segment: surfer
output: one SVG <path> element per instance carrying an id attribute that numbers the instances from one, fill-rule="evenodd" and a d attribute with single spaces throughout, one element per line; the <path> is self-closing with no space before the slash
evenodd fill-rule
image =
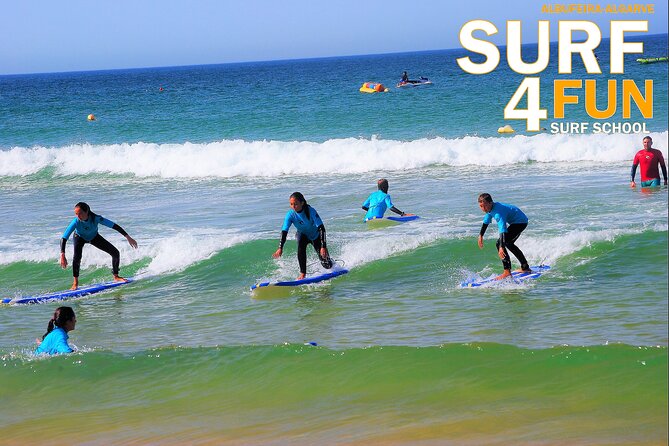
<path id="1" fill-rule="evenodd" d="M 401 80 L 400 82 L 405 83 L 409 82 L 409 79 L 407 71 L 404 71 L 402 75 Z"/>
<path id="2" fill-rule="evenodd" d="M 48 323 L 47 331 L 43 336 L 41 340 L 37 339 L 38 346 L 34 354 L 46 354 L 50 355 L 57 354 L 70 353 L 74 350 L 69 346 L 67 341 L 69 337 L 67 333 L 75 329 L 76 319 L 75 313 L 71 307 L 64 306 L 56 309 L 53 316 Z"/>
<path id="3" fill-rule="evenodd" d="M 521 250 L 514 244 L 528 224 L 528 218 L 519 208 L 513 205 L 498 202 L 494 202 L 490 194 L 486 193 L 482 193 L 478 198 L 479 207 L 485 214 L 478 239 L 478 245 L 481 250 L 483 247 L 483 237 L 489 224 L 495 219 L 498 224 L 499 234 L 499 238 L 496 244 L 498 250 L 498 254 L 503 264 L 504 272 L 495 278 L 498 280 L 511 276 L 511 261 L 507 249 L 513 253 L 516 258 L 520 261 L 521 267 L 519 271 L 526 272 L 532 272 L 525 257 Z"/>
<path id="4" fill-rule="evenodd" d="M 72 262 L 72 267 L 74 280 L 71 289 L 74 290 L 78 288 L 78 280 L 83 247 L 88 243 L 108 253 L 112 258 L 112 271 L 115 282 L 126 282 L 125 278 L 119 276 L 120 253 L 115 247 L 98 233 L 98 225 L 101 224 L 115 230 L 124 236 L 132 248 L 137 248 L 137 242 L 127 234 L 125 230 L 115 223 L 103 217 L 92 212 L 88 204 L 83 202 L 80 202 L 75 205 L 74 210 L 75 217 L 66 229 L 62 237 L 60 246 L 61 250 L 60 259 L 60 265 L 64 270 L 67 266 L 68 262 L 65 256 L 65 247 L 68 239 L 73 231 L 74 254 Z"/>
<path id="5" fill-rule="evenodd" d="M 652 148 L 652 139 L 649 135 L 643 138 L 643 149 L 637 152 L 634 158 L 631 170 L 631 182 L 630 184 L 632 188 L 636 187 L 635 178 L 637 166 L 641 166 L 640 172 L 642 188 L 649 187 L 655 187 L 660 186 L 660 178 L 658 166 L 661 168 L 664 179 L 664 185 L 667 186 L 667 171 L 664 159 L 661 151 L 656 149 Z"/>
<path id="6" fill-rule="evenodd" d="M 326 240 L 326 231 L 323 223 L 316 210 L 308 204 L 303 195 L 299 192 L 295 192 L 289 197 L 289 202 L 291 209 L 287 212 L 283 223 L 279 247 L 273 255 L 274 258 L 279 258 L 282 254 L 287 235 L 291 225 L 295 225 L 297 232 L 296 236 L 298 243 L 298 249 L 297 253 L 300 273 L 296 280 L 303 280 L 306 276 L 306 249 L 308 244 L 312 245 L 319 257 L 322 266 L 327 269 L 331 269 L 334 263 L 330 257 L 327 249 Z"/>
<path id="7" fill-rule="evenodd" d="M 394 206 L 388 193 L 389 184 L 387 179 L 381 179 L 377 181 L 378 190 L 369 195 L 369 196 L 362 205 L 362 209 L 366 211 L 365 221 L 376 218 L 382 218 L 387 208 L 401 216 L 413 216 L 414 214 L 405 213 Z"/>

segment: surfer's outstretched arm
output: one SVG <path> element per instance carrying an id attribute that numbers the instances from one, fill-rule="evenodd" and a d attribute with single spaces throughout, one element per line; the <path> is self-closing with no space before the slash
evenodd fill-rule
<path id="1" fill-rule="evenodd" d="M 326 232 L 325 228 L 323 224 L 322 224 L 316 229 L 318 229 L 319 235 L 319 239 L 321 243 L 321 247 L 319 251 L 320 257 L 323 259 L 327 259 L 329 256 L 326 243 Z"/>
<path id="2" fill-rule="evenodd" d="M 274 258 L 278 258 L 281 257 L 283 248 L 285 244 L 287 237 L 288 231 L 282 230 L 281 235 L 279 247 L 275 252 L 273 255 Z"/>
<path id="3" fill-rule="evenodd" d="M 398 209 L 394 206 L 393 206 L 389 209 L 393 212 L 402 216 L 409 215 L 404 212 Z"/>
<path id="4" fill-rule="evenodd" d="M 481 250 L 483 247 L 483 237 L 487 229 L 488 225 L 488 224 L 483 223 L 482 225 L 478 239 L 478 245 Z"/>
<path id="5" fill-rule="evenodd" d="M 115 222 L 111 228 L 115 230 L 125 237 L 131 247 L 137 249 L 138 245 L 136 241 L 130 236 L 127 233 L 123 228 L 118 225 Z"/>

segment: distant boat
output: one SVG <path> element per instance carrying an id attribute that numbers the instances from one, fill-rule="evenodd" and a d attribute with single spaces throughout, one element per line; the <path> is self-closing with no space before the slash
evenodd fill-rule
<path id="1" fill-rule="evenodd" d="M 417 80 L 400 81 L 397 85 L 397 88 L 410 87 L 420 86 L 425 85 L 430 85 L 433 83 L 427 78 L 422 76 Z"/>
<path id="2" fill-rule="evenodd" d="M 661 62 L 667 62 L 669 61 L 669 57 L 665 56 L 664 57 L 646 58 L 639 58 L 635 60 L 638 62 L 644 64 L 656 63 Z"/>

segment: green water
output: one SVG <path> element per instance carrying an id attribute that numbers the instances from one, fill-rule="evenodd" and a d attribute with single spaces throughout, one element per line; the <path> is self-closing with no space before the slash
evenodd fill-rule
<path id="1" fill-rule="evenodd" d="M 666 438 L 667 394 L 667 347 L 635 347 L 623 345 L 529 349 L 489 343 L 425 347 L 375 347 L 338 350 L 302 345 L 189 348 L 166 348 L 125 355 L 93 351 L 49 360 L 4 359 L 2 400 L 3 440 L 9 443 L 66 441 L 73 430 L 80 441 L 101 444 L 127 441 L 176 443 L 182 441 L 269 443 L 327 444 L 397 442 L 516 444 L 558 443 L 581 444 L 657 444 Z"/>

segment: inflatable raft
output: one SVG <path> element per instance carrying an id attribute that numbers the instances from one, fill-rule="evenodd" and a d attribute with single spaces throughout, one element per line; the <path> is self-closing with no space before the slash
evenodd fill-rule
<path id="1" fill-rule="evenodd" d="M 359 91 L 365 93 L 369 93 L 388 92 L 389 90 L 383 84 L 375 82 L 364 82 L 359 90 Z"/>

